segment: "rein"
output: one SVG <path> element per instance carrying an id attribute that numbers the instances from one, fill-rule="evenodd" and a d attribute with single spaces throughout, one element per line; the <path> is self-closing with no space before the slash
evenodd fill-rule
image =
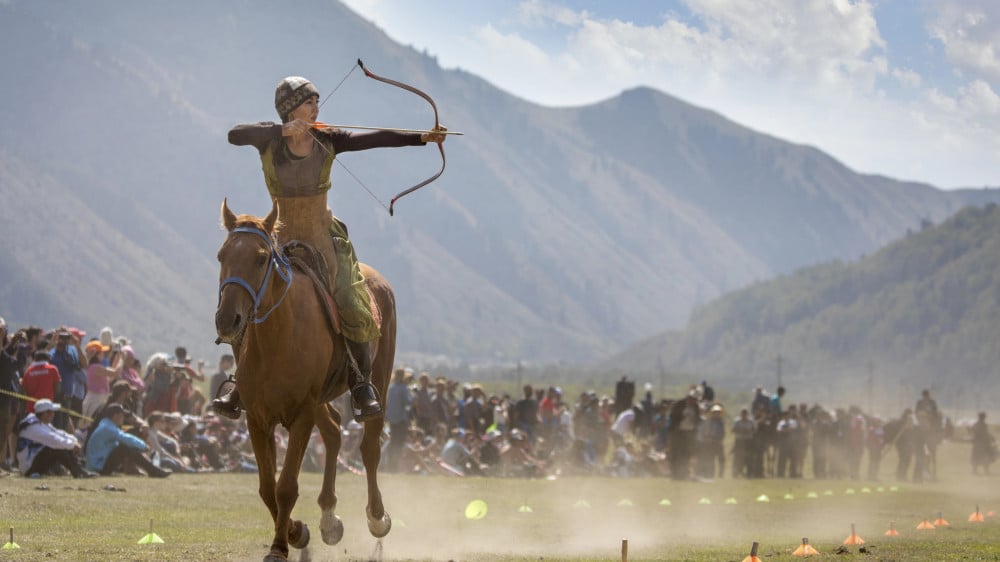
<path id="1" fill-rule="evenodd" d="M 232 276 L 225 279 L 220 283 L 219 292 L 219 299 L 221 303 L 222 292 L 227 285 L 234 284 L 244 288 L 250 295 L 253 301 L 253 316 L 252 320 L 254 324 L 259 324 L 265 321 L 272 312 L 280 305 L 287 294 L 292 282 L 292 266 L 284 254 L 280 252 L 269 236 L 261 229 L 254 227 L 236 227 L 229 233 L 251 233 L 262 238 L 270 251 L 270 256 L 264 277 L 259 288 L 255 291 L 247 281 L 237 276 Z M 272 272 L 276 272 L 285 284 L 284 290 L 279 298 L 263 316 L 259 316 L 259 309 L 263 295 L 271 279 Z"/>

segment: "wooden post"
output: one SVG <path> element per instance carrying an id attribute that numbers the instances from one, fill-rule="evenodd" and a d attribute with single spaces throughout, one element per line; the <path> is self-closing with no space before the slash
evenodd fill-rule
<path id="1" fill-rule="evenodd" d="M 622 562 L 628 562 L 628 539 L 622 539 L 621 544 L 621 558 Z"/>

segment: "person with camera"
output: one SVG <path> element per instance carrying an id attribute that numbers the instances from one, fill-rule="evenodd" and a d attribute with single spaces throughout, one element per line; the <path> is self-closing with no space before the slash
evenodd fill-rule
<path id="1" fill-rule="evenodd" d="M 17 361 L 11 350 L 16 350 L 17 346 L 25 339 L 24 331 L 19 331 L 8 341 L 6 321 L 0 316 L 0 391 L 0 424 L 0 475 L 7 475 L 11 469 L 8 459 L 9 443 L 21 409 L 20 399 L 15 395 L 21 393 L 19 371 L 17 367 Z"/>
<path id="2" fill-rule="evenodd" d="M 117 349 L 112 359 L 113 363 L 110 368 L 104 365 L 104 354 L 111 350 L 110 346 L 103 345 L 100 341 L 95 340 L 88 343 L 85 347 L 88 365 L 86 371 L 87 383 L 85 396 L 82 405 L 82 415 L 92 417 L 97 410 L 104 406 L 110 395 L 110 387 L 111 381 L 117 379 L 121 374 L 124 362 L 122 354 Z M 80 427 L 87 427 L 88 423 L 84 420 L 80 422 Z"/>
<path id="3" fill-rule="evenodd" d="M 61 327 L 56 333 L 55 347 L 50 351 L 50 361 L 59 370 L 61 381 L 61 390 L 62 396 L 60 402 L 63 406 L 63 410 L 81 411 L 86 391 L 86 374 L 84 370 L 87 366 L 86 358 L 81 345 L 80 336 Z M 72 433 L 74 429 L 74 425 L 68 414 L 58 413 L 54 423 L 55 427 L 66 430 Z"/>
<path id="4" fill-rule="evenodd" d="M 195 407 L 199 402 L 203 402 L 203 397 L 199 400 L 200 393 L 195 387 L 193 381 L 205 381 L 204 360 L 198 360 L 197 369 L 191 368 L 191 360 L 185 347 L 178 346 L 175 350 L 175 362 L 173 366 L 177 380 L 177 410 L 183 414 L 196 414 Z"/>

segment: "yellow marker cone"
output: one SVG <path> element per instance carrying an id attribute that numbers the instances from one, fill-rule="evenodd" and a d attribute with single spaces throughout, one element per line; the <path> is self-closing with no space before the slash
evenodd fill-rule
<path id="1" fill-rule="evenodd" d="M 711 505 L 711 503 L 712 503 L 710 499 L 706 497 L 702 497 L 698 502 L 699 505 Z"/>
<path id="2" fill-rule="evenodd" d="M 487 515 L 488 507 L 485 501 L 481 500 L 474 500 L 469 503 L 465 509 L 465 517 L 471 520 L 478 520 L 482 519 Z"/>
<path id="3" fill-rule="evenodd" d="M 835 493 L 831 490 L 825 490 L 823 493 L 824 496 L 833 496 L 834 494 Z"/>
<path id="4" fill-rule="evenodd" d="M 756 501 L 759 502 L 765 503 L 770 501 L 769 497 L 765 494 L 762 494 L 756 498 Z"/>
<path id="5" fill-rule="evenodd" d="M 815 548 L 808 544 L 808 538 L 802 538 L 802 544 L 794 551 L 792 553 L 793 556 L 807 556 L 818 555 L 820 554 Z"/>
<path id="6" fill-rule="evenodd" d="M 632 501 L 626 498 L 619 501 L 617 504 L 618 507 L 632 507 L 633 505 Z"/>
<path id="7" fill-rule="evenodd" d="M 872 492 L 871 488 L 867 487 L 863 487 L 861 490 L 861 493 L 866 494 L 868 494 Z"/>
<path id="8" fill-rule="evenodd" d="M 574 503 L 573 507 L 577 509 L 587 509 L 591 508 L 591 505 L 585 500 L 581 499 Z"/>
<path id="9" fill-rule="evenodd" d="M 881 493 L 885 492 L 885 487 L 881 486 L 877 486 L 879 487 L 876 487 L 876 492 Z"/>
<path id="10" fill-rule="evenodd" d="M 659 505 L 662 506 L 670 506 L 673 504 L 672 503 L 669 499 L 665 498 L 660 500 Z"/>
<path id="11" fill-rule="evenodd" d="M 783 497 L 783 499 L 788 500 L 794 500 L 795 496 L 789 492 L 790 493 L 786 493 Z"/>
<path id="12" fill-rule="evenodd" d="M 891 521 L 889 527 L 889 529 L 883 534 L 886 536 L 892 537 L 899 536 L 899 532 L 895 529 L 894 525 L 895 521 Z"/>
<path id="13" fill-rule="evenodd" d="M 518 512 L 521 513 L 533 513 L 533 509 L 525 503 L 518 508 Z"/>
<path id="14" fill-rule="evenodd" d="M 890 486 L 889 491 L 892 492 L 897 492 L 899 491 L 899 487 L 894 485 L 895 486 Z"/>
<path id="15" fill-rule="evenodd" d="M 980 511 L 979 507 L 977 504 L 975 512 L 971 514 L 968 518 L 968 522 L 974 522 L 983 523 L 984 519 L 983 515 Z"/>
<path id="16" fill-rule="evenodd" d="M 751 549 L 750 554 L 741 561 L 744 562 L 761 562 L 760 558 L 757 555 L 759 544 L 758 542 L 753 542 Z"/>
<path id="17" fill-rule="evenodd" d="M 921 530 L 931 530 L 935 529 L 935 527 L 929 520 L 925 519 L 916 527 L 916 529 Z"/>
<path id="18" fill-rule="evenodd" d="M 730 497 L 725 500 L 724 503 L 728 505 L 734 505 L 738 503 L 737 499 L 734 497 Z"/>
<path id="19" fill-rule="evenodd" d="M 941 511 L 940 513 L 939 511 L 938 518 L 933 522 L 936 527 L 945 527 L 950 526 L 949 522 L 943 519 Z"/>
<path id="20" fill-rule="evenodd" d="M 10 529 L 10 541 L 3 545 L 0 549 L 5 550 L 9 550 L 18 549 L 22 548 L 14 541 L 14 537 L 13 526 Z"/>
<path id="21" fill-rule="evenodd" d="M 818 499 L 818 497 L 819 497 L 817 493 L 812 491 L 807 494 L 807 499 Z"/>
<path id="22" fill-rule="evenodd" d="M 859 545 L 864 544 L 865 541 L 856 534 L 855 530 L 855 526 L 852 522 L 851 527 L 851 534 L 847 537 L 843 543 L 845 545 Z"/>
<path id="23" fill-rule="evenodd" d="M 847 488 L 845 491 L 845 495 L 853 495 L 856 493 L 854 489 L 852 488 Z"/>
<path id="24" fill-rule="evenodd" d="M 164 544 L 164 540 L 160 536 L 153 532 L 153 519 L 150 519 L 150 532 L 141 538 L 136 544 Z"/>

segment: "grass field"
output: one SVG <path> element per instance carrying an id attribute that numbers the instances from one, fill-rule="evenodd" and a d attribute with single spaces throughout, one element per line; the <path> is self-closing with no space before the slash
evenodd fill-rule
<path id="1" fill-rule="evenodd" d="M 1000 560 L 1000 516 L 975 524 L 966 521 L 978 504 L 983 512 L 1000 511 L 1000 476 L 970 476 L 967 444 L 945 443 L 940 452 L 939 481 L 920 485 L 894 482 L 888 478 L 896 460 L 891 452 L 883 464 L 886 479 L 878 483 L 821 480 L 729 480 L 679 483 L 658 479 L 565 478 L 535 481 L 385 475 L 382 479 L 384 497 L 395 526 L 382 543 L 383 560 L 621 560 L 621 539 L 629 540 L 629 560 L 742 561 L 754 540 L 760 543 L 759 558 L 766 561 L 799 560 L 791 554 L 805 536 L 826 557 L 872 561 Z M 13 528 L 20 550 L 0 550 L 0 560 L 49 561 L 155 560 L 261 560 L 272 535 L 270 517 L 257 495 L 256 475 L 236 474 L 175 475 L 163 480 L 128 477 L 75 480 L 68 478 L 28 479 L 16 476 L 0 479 L 0 525 Z M 294 514 L 312 528 L 312 544 L 307 550 L 291 552 L 290 560 L 364 560 L 377 558 L 376 541 L 368 534 L 364 518 L 364 478 L 347 473 L 338 477 L 339 512 L 346 526 L 344 541 L 333 548 L 322 543 L 318 528 L 319 510 L 315 502 L 321 476 L 305 472 L 300 479 L 300 498 Z M 853 522 L 867 552 L 854 545 L 840 557 L 834 553 L 849 534 Z M 465 505 L 479 498 L 489 506 L 484 519 L 466 519 Z M 924 532 L 914 529 L 924 519 L 936 520 L 939 511 L 952 525 Z M 149 532 L 150 520 L 164 544 L 138 546 L 137 541 Z M 894 520 L 900 537 L 882 535 Z M 770 497 L 767 503 L 755 501 L 762 493 Z M 104 491 L 109 484 L 126 491 Z"/>

